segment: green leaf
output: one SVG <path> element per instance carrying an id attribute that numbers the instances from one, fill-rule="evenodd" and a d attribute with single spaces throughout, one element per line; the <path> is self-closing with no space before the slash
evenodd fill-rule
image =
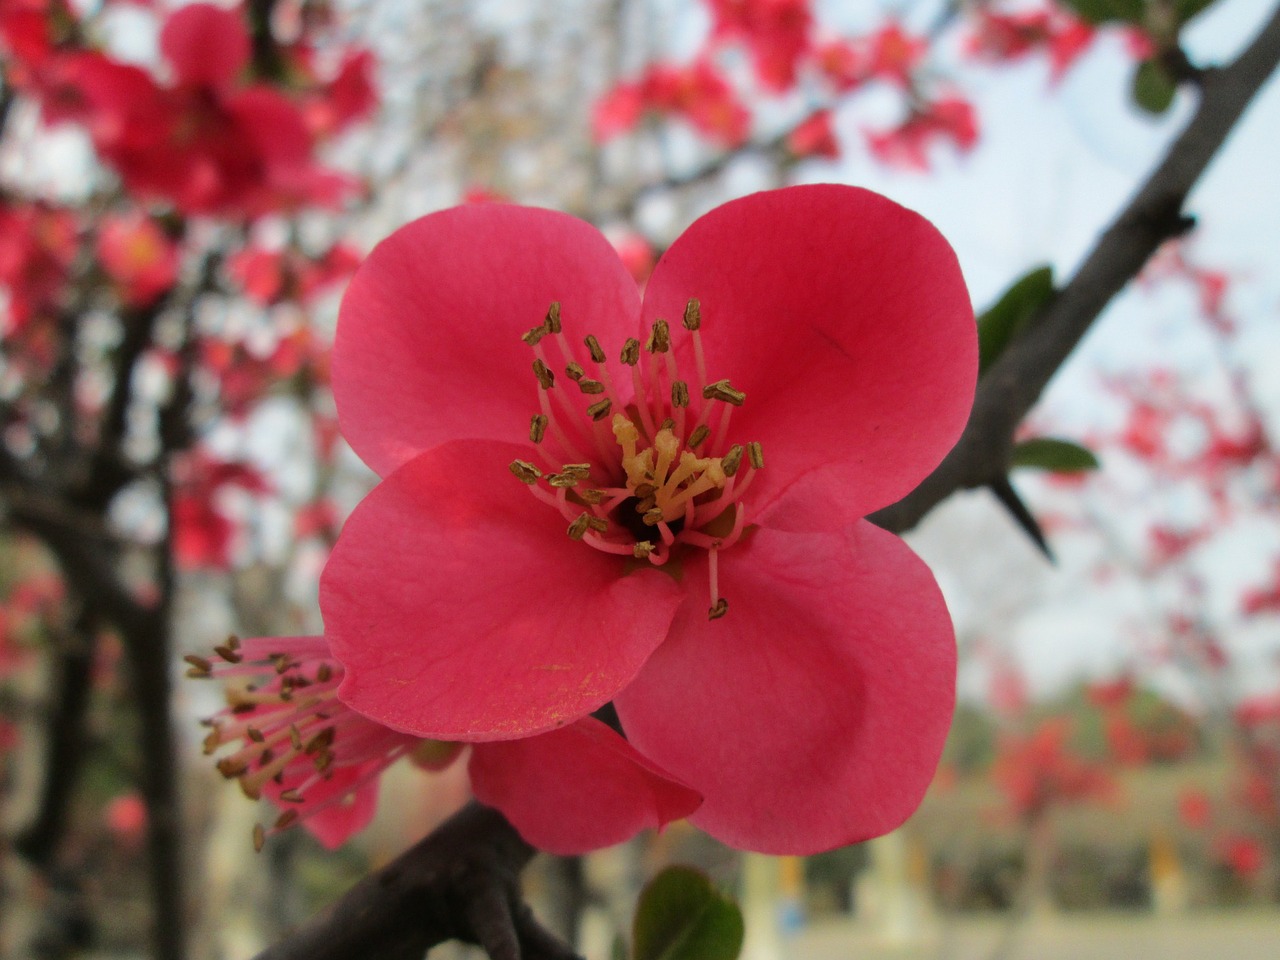
<path id="1" fill-rule="evenodd" d="M 744 934 L 742 915 L 737 905 L 717 892 L 706 875 L 690 867 L 669 867 L 652 880 L 641 893 L 634 921 L 634 960 L 736 960 L 741 950 Z"/>
<path id="2" fill-rule="evenodd" d="M 1146 112 L 1156 115 L 1164 113 L 1172 103 L 1177 87 L 1176 82 L 1156 59 L 1149 59 L 1139 65 L 1133 77 L 1132 94 L 1135 103 Z"/>
<path id="3" fill-rule="evenodd" d="M 1011 466 L 1041 469 L 1065 473 L 1079 472 L 1097 469 L 1100 464 L 1094 453 L 1086 448 L 1073 442 L 1056 438 L 1042 437 L 1023 441 L 1014 446 L 1012 455 Z"/>
<path id="4" fill-rule="evenodd" d="M 996 303 L 978 318 L 980 373 L 985 372 L 998 358 L 1016 334 L 1020 332 L 1037 309 L 1047 302 L 1054 292 L 1052 267 L 1043 266 L 1031 271 L 1009 287 Z"/>
<path id="5" fill-rule="evenodd" d="M 1070 7 L 1077 16 L 1086 21 L 1095 24 L 1118 21 L 1139 24 L 1145 17 L 1145 0 L 1064 0 L 1066 6 Z"/>

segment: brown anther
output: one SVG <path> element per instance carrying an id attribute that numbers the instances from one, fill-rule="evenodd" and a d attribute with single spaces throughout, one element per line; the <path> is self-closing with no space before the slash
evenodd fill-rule
<path id="1" fill-rule="evenodd" d="M 654 322 L 649 339 L 645 342 L 645 349 L 651 353 L 666 353 L 670 348 L 670 335 L 667 321 L 659 318 Z"/>
<path id="2" fill-rule="evenodd" d="M 567 530 L 569 538 L 576 541 L 582 540 L 586 532 L 589 528 L 592 515 L 584 511 L 570 524 Z"/>
<path id="3" fill-rule="evenodd" d="M 633 556 L 637 559 L 647 559 L 655 548 L 654 544 L 649 541 L 638 541 L 633 546 Z"/>
<path id="4" fill-rule="evenodd" d="M 580 490 L 576 491 L 578 497 L 585 503 L 592 505 L 596 505 L 602 503 L 605 495 L 603 491 L 589 488 L 589 489 Z"/>
<path id="5" fill-rule="evenodd" d="M 672 403 L 675 408 L 687 408 L 690 402 L 690 397 L 687 383 L 683 381 L 677 380 L 672 382 L 671 391 Z"/>
<path id="6" fill-rule="evenodd" d="M 261 853 L 264 847 L 266 838 L 264 829 L 261 824 L 255 824 L 252 834 L 252 840 L 254 849 L 256 853 Z"/>
<path id="7" fill-rule="evenodd" d="M 283 654 L 276 654 L 270 659 L 278 676 L 286 673 L 293 665 L 288 656 Z"/>
<path id="8" fill-rule="evenodd" d="M 587 335 L 584 342 L 588 349 L 592 361 L 598 364 L 603 364 L 606 360 L 606 356 L 597 339 L 594 335 Z"/>
<path id="9" fill-rule="evenodd" d="M 241 645 L 241 641 L 237 635 L 231 633 L 228 637 L 225 645 L 233 651 L 238 651 Z"/>
<path id="10" fill-rule="evenodd" d="M 652 495 L 640 499 L 635 508 L 637 513 L 642 514 L 653 509 L 656 505 L 656 497 Z"/>
<path id="11" fill-rule="evenodd" d="M 624 343 L 620 357 L 621 363 L 632 366 L 636 365 L 639 359 L 640 345 L 639 341 L 634 338 L 628 338 Z"/>
<path id="12" fill-rule="evenodd" d="M 559 301 L 553 301 L 550 305 L 544 321 L 546 327 L 549 332 L 554 334 L 561 332 L 561 306 Z"/>
<path id="13" fill-rule="evenodd" d="M 209 660 L 194 654 L 189 654 L 184 656 L 184 661 L 191 665 L 195 673 L 201 676 L 207 676 L 211 674 L 213 665 Z"/>
<path id="14" fill-rule="evenodd" d="M 303 752 L 309 755 L 315 754 L 322 750 L 327 749 L 334 741 L 336 732 L 334 727 L 326 727 L 310 739 L 303 748 Z"/>
<path id="15" fill-rule="evenodd" d="M 291 724 L 289 728 L 289 736 L 292 747 L 300 752 L 303 748 L 303 743 L 301 734 L 296 725 Z"/>
<path id="16" fill-rule="evenodd" d="M 225 645 L 214 646 L 214 652 L 221 658 L 228 663 L 237 664 L 243 661 L 243 656 L 232 647 Z"/>
<path id="17" fill-rule="evenodd" d="M 761 469 L 764 465 L 762 447 L 760 443 L 755 441 L 747 443 L 747 449 L 750 465 L 756 469 Z"/>
<path id="18" fill-rule="evenodd" d="M 665 418 L 659 429 L 662 430 L 673 431 L 675 426 L 675 421 L 671 418 Z"/>
<path id="19" fill-rule="evenodd" d="M 612 406 L 611 399 L 605 398 L 587 407 L 587 412 L 591 417 L 593 421 L 601 421 L 610 414 Z"/>
<path id="20" fill-rule="evenodd" d="M 532 347 L 537 345 L 549 332 L 545 324 L 540 324 L 521 335 L 522 341 Z"/>
<path id="21" fill-rule="evenodd" d="M 279 800 L 292 803 L 304 803 L 304 798 L 298 790 L 294 789 L 290 789 L 281 792 L 278 796 Z"/>
<path id="22" fill-rule="evenodd" d="M 561 472 L 562 474 L 576 477 L 581 480 L 589 479 L 591 469 L 591 463 L 575 463 L 562 465 Z"/>
<path id="23" fill-rule="evenodd" d="M 609 525 L 608 520 L 603 517 L 591 515 L 588 520 L 588 526 L 591 530 L 602 533 L 607 531 Z"/>
<path id="24" fill-rule="evenodd" d="M 701 324 L 700 301 L 696 298 L 690 298 L 686 305 L 683 316 L 683 325 L 685 329 L 692 332 L 698 330 Z"/>
<path id="25" fill-rule="evenodd" d="M 533 363 L 533 370 L 541 388 L 545 390 L 553 388 L 554 382 L 554 374 L 540 358 L 536 358 Z"/>
<path id="26" fill-rule="evenodd" d="M 286 829 L 299 819 L 299 815 L 297 810 L 289 809 L 280 814 L 274 824 L 274 830 L 278 831 L 282 831 Z"/>
<path id="27" fill-rule="evenodd" d="M 256 708 L 256 704 L 245 702 L 232 704 L 230 708 L 233 714 L 241 714 L 251 712 Z"/>
<path id="28" fill-rule="evenodd" d="M 246 731 L 248 738 L 256 743 L 261 743 L 265 742 L 265 735 L 255 727 L 249 726 Z"/>
<path id="29" fill-rule="evenodd" d="M 728 379 L 724 379 L 712 383 L 703 388 L 702 394 L 705 399 L 713 399 L 720 400 L 735 406 L 741 406 L 745 400 L 746 396 L 744 392 L 733 389 Z"/>
<path id="30" fill-rule="evenodd" d="M 531 442 L 535 443 L 539 443 L 543 440 L 548 423 L 548 417 L 543 414 L 536 414 L 531 417 L 529 437 Z"/>
<path id="31" fill-rule="evenodd" d="M 645 511 L 641 519 L 645 525 L 650 526 L 656 525 L 664 519 L 662 510 L 656 507 Z"/>
<path id="32" fill-rule="evenodd" d="M 656 493 L 658 488 L 654 483 L 644 482 L 639 484 L 634 488 L 633 492 L 635 496 L 643 500 L 652 496 Z"/>
<path id="33" fill-rule="evenodd" d="M 334 755 L 331 751 L 326 751 L 315 757 L 313 764 L 318 773 L 325 773 L 333 763 Z"/>
<path id="34" fill-rule="evenodd" d="M 275 755 L 274 751 L 268 748 L 263 750 L 258 759 L 258 766 L 261 767 L 265 766 L 270 763 L 275 759 Z"/>
<path id="35" fill-rule="evenodd" d="M 554 488 L 561 489 L 570 489 L 576 486 L 580 482 L 580 478 L 575 475 L 569 474 L 553 473 L 547 475 L 546 479 L 549 485 Z"/>
<path id="36" fill-rule="evenodd" d="M 724 617 L 728 611 L 728 603 L 727 599 L 722 597 L 717 600 L 713 606 L 709 608 L 708 620 L 715 620 Z"/>
<path id="37" fill-rule="evenodd" d="M 509 466 L 510 471 L 522 482 L 531 485 L 535 484 L 542 475 L 541 471 L 534 465 L 526 461 L 515 459 Z"/>
<path id="38" fill-rule="evenodd" d="M 289 702 L 293 699 L 293 690 L 291 686 L 282 685 L 279 691 L 279 696 L 282 701 Z"/>
<path id="39" fill-rule="evenodd" d="M 710 436 L 710 429 L 707 425 L 703 424 L 697 427 L 690 436 L 686 445 L 690 449 L 695 448 L 705 441 Z"/>
<path id="40" fill-rule="evenodd" d="M 580 381 L 585 375 L 585 370 L 581 365 L 575 362 L 571 362 L 566 365 L 566 375 L 572 380 L 576 382 Z"/>
<path id="41" fill-rule="evenodd" d="M 731 477 L 736 474 L 741 464 L 744 452 L 743 447 L 738 444 L 734 444 L 721 460 L 721 467 L 726 477 Z"/>
<path id="42" fill-rule="evenodd" d="M 189 679 L 212 679 L 212 674 L 193 667 L 188 669 L 185 673 L 185 677 Z"/>
<path id="43" fill-rule="evenodd" d="M 316 681 L 320 683 L 327 683 L 332 677 L 332 667 L 327 663 L 322 662 L 317 669 L 316 676 Z"/>
<path id="44" fill-rule="evenodd" d="M 605 389 L 605 385 L 600 381 L 585 377 L 577 382 L 582 393 L 589 395 L 598 395 L 604 393 Z"/>
<path id="45" fill-rule="evenodd" d="M 205 755 L 209 755 L 216 751 L 222 743 L 221 734 L 220 730 L 214 729 L 207 735 L 203 741 L 203 751 Z"/>
<path id="46" fill-rule="evenodd" d="M 248 770 L 248 765 L 242 760 L 237 760 L 230 757 L 226 757 L 217 761 L 215 765 L 219 773 L 226 779 L 233 779 L 242 775 Z"/>

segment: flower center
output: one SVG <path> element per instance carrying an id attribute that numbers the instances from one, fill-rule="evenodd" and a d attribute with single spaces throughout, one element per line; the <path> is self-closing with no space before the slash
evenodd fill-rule
<path id="1" fill-rule="evenodd" d="M 726 380 L 708 382 L 702 341 L 700 302 L 692 298 L 686 305 L 682 325 L 691 338 L 696 380 L 682 378 L 667 320 L 656 319 L 645 344 L 631 337 L 623 344 L 619 361 L 631 371 L 632 402 L 624 405 L 597 338 L 585 337 L 586 355 L 576 353 L 563 333 L 559 302 L 552 303 L 543 322 L 521 337 L 534 351 L 533 369 L 539 388 L 540 411 L 531 418 L 530 439 L 541 464 L 515 459 L 509 469 L 537 498 L 558 510 L 569 522 L 567 536 L 601 550 L 662 566 L 690 548 L 707 550 L 711 598 L 709 617 L 714 620 L 727 614 L 728 601 L 719 595 L 717 554 L 742 538 L 747 512 L 742 497 L 764 460 L 759 443 L 727 445 L 731 415 L 746 397 Z M 556 368 L 577 386 L 581 399 L 570 389 L 557 389 Z"/>

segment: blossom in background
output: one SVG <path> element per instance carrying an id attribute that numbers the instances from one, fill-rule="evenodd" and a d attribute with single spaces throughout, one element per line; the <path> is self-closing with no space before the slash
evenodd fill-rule
<path id="1" fill-rule="evenodd" d="M 114 284 L 122 301 L 129 306 L 145 307 L 172 288 L 178 276 L 179 254 L 177 244 L 169 238 L 158 222 L 139 209 L 105 216 L 100 225 L 97 238 L 97 250 L 100 263 Z"/>
<path id="2" fill-rule="evenodd" d="M 955 677 L 954 631 L 931 573 L 900 540 L 861 518 L 903 496 L 941 460 L 966 423 L 976 374 L 975 324 L 955 254 L 928 221 L 882 197 L 856 188 L 820 184 L 758 194 L 725 204 L 695 222 L 662 256 L 642 296 L 605 237 L 580 220 L 550 211 L 487 203 L 456 208 L 417 220 L 381 243 L 359 269 L 343 302 L 332 361 L 339 417 L 346 440 L 384 480 L 349 517 L 320 582 L 326 634 L 346 674 L 337 694 L 347 707 L 415 738 L 484 743 L 558 730 L 613 700 L 628 738 L 643 755 L 706 797 L 692 822 L 733 845 L 770 852 L 813 852 L 890 831 L 914 809 L 933 775 L 951 717 Z"/>
<path id="3" fill-rule="evenodd" d="M 0 335 L 6 336 L 20 333 L 36 318 L 55 310 L 62 296 L 77 248 L 78 224 L 73 212 L 42 203 L 7 203 L 0 199 L 0 287 L 7 296 L 7 309 L 0 313 Z"/>
<path id="4" fill-rule="evenodd" d="M 792 130 L 787 139 L 787 147 L 795 156 L 818 156 L 830 159 L 838 159 L 841 154 L 840 145 L 832 126 L 831 112 L 827 110 L 818 110 Z"/>
<path id="5" fill-rule="evenodd" d="M 772 91 L 785 91 L 795 84 L 798 65 L 809 49 L 813 17 L 808 0 L 707 0 L 713 19 L 713 36 L 718 39 L 742 40 L 750 52 L 757 77 L 763 86 Z"/>
<path id="6" fill-rule="evenodd" d="M 905 122 L 892 129 L 866 133 L 868 146 L 873 156 L 887 165 L 924 172 L 930 168 L 929 151 L 936 142 L 949 141 L 961 152 L 967 152 L 976 144 L 978 137 L 976 116 L 973 106 L 967 101 L 958 97 L 946 97 L 913 107 Z"/>
<path id="7" fill-rule="evenodd" d="M 198 449 L 176 462 L 173 471 L 172 522 L 172 540 L 175 559 L 181 568 L 225 570 L 230 567 L 238 529 L 237 525 L 220 501 L 225 491 L 234 487 L 256 496 L 271 490 L 268 480 L 251 466 L 221 460 Z"/>
<path id="8" fill-rule="evenodd" d="M 348 245 L 339 242 L 319 256 L 311 257 L 292 247 L 277 249 L 248 246 L 235 252 L 228 258 L 227 271 L 234 282 L 239 285 L 248 299 L 263 306 L 283 301 L 309 302 L 319 294 L 344 282 L 354 271 L 361 259 L 359 252 Z"/>
<path id="9" fill-rule="evenodd" d="M 896 21 L 891 20 L 872 33 L 862 38 L 826 40 L 815 47 L 814 58 L 821 74 L 837 92 L 848 92 L 872 80 L 882 80 L 905 89 L 912 87 L 914 75 L 928 50 L 928 39 L 910 34 Z"/>
<path id="10" fill-rule="evenodd" d="M 751 117 L 726 79 L 709 60 L 700 59 L 684 66 L 662 63 L 651 64 L 638 80 L 619 84 L 596 103 L 593 113 L 593 132 L 597 141 L 604 142 L 634 128 L 646 111 L 673 116 L 684 120 L 700 133 L 727 147 L 735 147 L 744 142 L 749 131 Z"/>
<path id="11" fill-rule="evenodd" d="M 229 680 L 228 707 L 210 721 L 206 753 L 237 747 L 218 761 L 218 769 L 226 778 L 237 780 L 248 797 L 266 796 L 282 811 L 270 829 L 274 833 L 300 822 L 327 847 L 336 848 L 369 823 L 375 812 L 379 776 L 392 764 L 405 757 L 427 770 L 441 770 L 463 757 L 464 744 L 427 740 L 392 730 L 347 707 L 336 695 L 345 673 L 323 637 L 230 639 L 213 657 L 187 656 L 191 675 Z M 528 841 L 543 850 L 565 856 L 623 842 L 645 827 L 659 828 L 694 811 L 701 800 L 695 792 L 672 780 L 602 722 L 587 716 L 556 731 L 525 739 L 472 745 L 466 754 L 472 789 L 477 799 L 502 811 Z M 254 834 L 260 848 L 268 832 L 260 827 Z M 235 685 L 236 679 L 254 681 L 252 686 Z"/>
<path id="12" fill-rule="evenodd" d="M 1037 819 L 1053 804 L 1070 804 L 1107 799 L 1114 794 L 1115 784 L 1103 766 L 1086 760 L 1072 749 L 1068 742 L 1073 730 L 1070 718 L 1060 717 L 1044 722 L 1027 737 L 1003 737 L 992 773 L 994 781 L 1005 795 L 1014 814 L 1025 820 Z"/>
<path id="13" fill-rule="evenodd" d="M 1097 30 L 1054 3 L 1042 8 L 1003 13 L 982 6 L 976 10 L 973 31 L 968 37 L 966 45 L 970 55 L 995 63 L 1015 61 L 1042 50 L 1048 52 L 1051 68 L 1051 79 L 1056 83 L 1093 42 Z"/>

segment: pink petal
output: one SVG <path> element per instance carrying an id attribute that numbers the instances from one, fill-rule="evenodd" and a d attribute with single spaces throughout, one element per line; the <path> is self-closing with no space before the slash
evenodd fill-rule
<path id="1" fill-rule="evenodd" d="M 238 13 L 206 3 L 193 3 L 179 9 L 168 18 L 160 34 L 160 50 L 181 83 L 217 89 L 228 86 L 248 63 L 250 52 L 250 38 L 242 18 Z"/>
<path id="2" fill-rule="evenodd" d="M 513 458 L 530 456 L 525 447 L 489 441 L 460 441 L 441 445 L 415 458 L 377 486 L 350 516 L 322 576 L 320 602 L 333 652 L 348 671 L 339 692 L 344 703 L 394 730 L 438 740 L 481 741 L 526 736 L 563 726 L 599 708 L 636 674 L 653 649 L 665 638 L 682 590 L 673 578 L 652 568 L 626 572 L 626 561 L 566 536 L 568 520 L 538 500 L 507 469 Z"/>
<path id="3" fill-rule="evenodd" d="M 529 418 L 538 405 L 530 349 L 519 336 L 541 323 L 552 301 L 561 301 L 566 333 L 577 345 L 590 332 L 613 354 L 636 328 L 639 306 L 636 285 L 603 235 L 581 220 L 553 211 L 500 204 L 477 204 L 428 215 L 400 229 L 376 247 L 354 277 L 342 305 L 333 354 L 333 382 L 343 434 L 366 463 L 383 476 L 419 452 L 445 440 L 465 438 L 515 440 L 527 434 Z"/>
<path id="4" fill-rule="evenodd" d="M 756 194 L 722 205 L 695 222 L 668 250 L 655 269 L 645 292 L 644 319 L 681 317 L 688 298 L 700 298 L 709 379 L 729 378 L 748 398 L 733 416 L 732 441 L 762 441 L 766 465 L 751 498 L 762 505 L 803 472 L 825 463 L 845 463 L 849 472 L 848 499 L 863 514 L 898 500 L 937 464 L 957 439 L 968 417 L 976 378 L 976 326 L 963 278 L 951 247 L 927 220 L 879 195 L 853 187 L 816 184 Z"/>
<path id="5" fill-rule="evenodd" d="M 644 828 L 658 829 L 695 811 L 701 802 L 700 795 L 672 779 L 603 723 L 588 717 L 560 730 L 525 739 L 476 744 L 468 766 L 475 798 L 502 811 L 531 846 L 558 855 L 573 855 L 624 842 Z"/>
<path id="6" fill-rule="evenodd" d="M 824 533 L 788 533 L 763 528 L 720 557 L 720 585 L 730 605 L 727 617 L 708 622 L 704 564 L 685 565 L 690 598 L 677 615 L 669 639 L 615 702 L 625 730 L 635 747 L 705 796 L 692 822 L 727 844 L 768 853 L 809 854 L 877 836 L 896 828 L 917 807 L 934 772 L 951 721 L 956 659 L 953 628 L 931 572 L 902 541 L 862 520 Z"/>

